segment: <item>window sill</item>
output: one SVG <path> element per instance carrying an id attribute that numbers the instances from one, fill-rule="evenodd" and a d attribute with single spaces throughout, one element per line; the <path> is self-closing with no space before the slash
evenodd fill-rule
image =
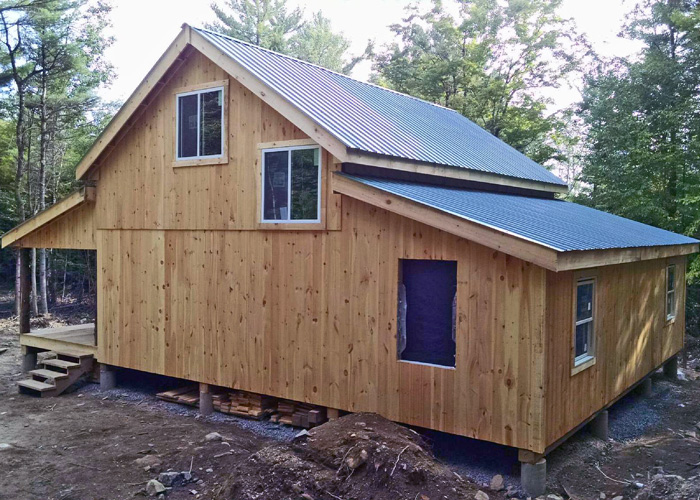
<path id="1" fill-rule="evenodd" d="M 574 366 L 571 371 L 571 377 L 587 369 L 596 364 L 596 358 L 593 356 L 589 356 L 574 363 Z"/>
<path id="2" fill-rule="evenodd" d="M 203 166 L 210 165 L 220 165 L 228 163 L 228 158 L 222 156 L 220 157 L 208 158 L 204 158 L 185 160 L 175 160 L 172 165 L 174 168 L 183 167 Z"/>
<path id="3" fill-rule="evenodd" d="M 456 370 L 456 367 L 454 366 L 439 365 L 430 363 L 415 361 L 398 359 L 399 363 L 403 363 L 415 365 L 419 365 L 428 367 L 444 369 L 449 370 Z"/>
<path id="4" fill-rule="evenodd" d="M 672 316 L 674 317 L 667 317 L 666 320 L 666 325 L 671 325 L 675 323 L 676 321 L 676 316 Z"/>
<path id="5" fill-rule="evenodd" d="M 326 229 L 324 222 L 311 222 L 307 223 L 301 222 L 259 222 L 257 225 L 257 229 L 262 230 L 297 230 L 295 231 L 313 230 L 317 231 Z"/>

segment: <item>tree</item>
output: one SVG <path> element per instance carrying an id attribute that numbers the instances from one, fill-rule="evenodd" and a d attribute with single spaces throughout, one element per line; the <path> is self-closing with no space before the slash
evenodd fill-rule
<path id="1" fill-rule="evenodd" d="M 105 48 L 111 43 L 111 39 L 103 36 L 110 5 L 99 0 L 27 0 L 0 3 L 0 27 L 5 50 L 0 54 L 0 83 L 12 105 L 5 107 L 6 115 L 15 123 L 16 163 L 14 189 L 15 197 L 14 218 L 16 223 L 45 208 L 65 187 L 61 170 L 65 168 L 62 159 L 68 143 L 81 129 L 89 119 L 88 115 L 98 101 L 95 92 L 98 86 L 107 82 L 111 76 L 111 68 L 103 58 Z M 48 307 L 46 250 L 41 249 L 38 254 L 38 263 L 33 268 L 33 282 L 36 283 L 38 266 L 39 276 L 38 287 L 34 286 L 33 301 L 35 311 L 47 312 Z M 37 287 L 40 292 L 38 301 L 36 296 Z"/>
<path id="2" fill-rule="evenodd" d="M 637 6 L 623 32 L 624 36 L 643 41 L 644 47 L 639 60 L 617 59 L 603 64 L 586 80 L 580 112 L 589 128 L 588 142 L 589 152 L 580 178 L 588 187 L 578 198 L 596 207 L 667 229 L 688 234 L 696 234 L 700 220 L 700 167 L 697 160 L 700 154 L 700 10 L 698 1 L 668 0 L 649 1 Z"/>
<path id="3" fill-rule="evenodd" d="M 291 12 L 287 11 L 284 0 L 227 0 L 226 7 L 221 7 L 215 3 L 211 6 L 217 18 L 217 22 L 206 25 L 207 29 L 221 33 L 261 47 L 287 54 L 289 38 L 303 27 L 303 13 L 298 7 Z"/>
<path id="4" fill-rule="evenodd" d="M 330 20 L 319 11 L 313 15 L 312 20 L 304 24 L 296 35 L 290 39 L 290 54 L 299 59 L 310 62 L 334 71 L 349 74 L 357 63 L 364 59 L 372 51 L 372 44 L 368 43 L 367 48 L 363 54 L 348 61 L 347 54 L 351 42 L 343 35 L 333 31 Z"/>
<path id="5" fill-rule="evenodd" d="M 579 65 L 588 48 L 583 37 L 577 36 L 573 21 L 561 18 L 557 13 L 562 0 L 464 0 L 452 2 L 448 10 L 440 0 L 433 0 L 432 6 L 426 13 L 410 6 L 404 21 L 391 27 L 398 39 L 375 58 L 375 81 L 380 84 L 454 109 L 540 163 L 561 155 L 557 148 L 555 131 L 562 126 L 558 115 L 545 112 L 549 101 L 541 95 L 543 89 L 559 87 Z M 456 10 L 457 16 L 450 14 L 449 10 Z"/>
<path id="6" fill-rule="evenodd" d="M 604 62 L 586 80 L 579 112 L 588 127 L 587 154 L 581 175 L 585 188 L 576 199 L 597 208 L 670 230 L 698 237 L 700 222 L 700 73 L 700 3 L 696 0 L 647 0 L 635 6 L 622 35 L 643 42 L 641 53 L 633 60 L 619 58 Z M 700 320 L 700 288 L 696 285 L 700 271 L 700 260 L 694 259 L 690 264 L 687 309 L 689 331 L 697 330 Z"/>
<path id="7" fill-rule="evenodd" d="M 215 23 L 206 25 L 207 29 L 217 32 L 324 67 L 331 70 L 348 74 L 356 64 L 371 55 L 373 46 L 370 41 L 363 54 L 353 57 L 348 56 L 350 41 L 342 35 L 333 31 L 330 20 L 322 15 L 321 11 L 315 13 L 310 21 L 305 21 L 302 11 L 298 8 L 288 13 L 284 0 L 228 0 L 227 7 L 221 7 L 216 4 L 211 4 L 217 18 Z"/>

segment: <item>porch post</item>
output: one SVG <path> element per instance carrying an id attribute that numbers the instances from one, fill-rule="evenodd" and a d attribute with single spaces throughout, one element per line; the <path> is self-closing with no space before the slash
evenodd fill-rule
<path id="1" fill-rule="evenodd" d="M 19 334 L 30 333 L 30 295 L 31 297 L 30 249 L 26 248 L 19 248 L 20 293 L 19 296 L 20 301 L 18 309 L 19 313 Z M 35 369 L 37 361 L 37 350 L 26 346 L 22 346 L 22 371 L 27 372 Z"/>
<path id="2" fill-rule="evenodd" d="M 19 248 L 20 268 L 20 293 L 19 316 L 19 334 L 30 333 L 30 307 L 31 285 L 31 278 L 30 265 L 31 257 L 29 248 Z"/>

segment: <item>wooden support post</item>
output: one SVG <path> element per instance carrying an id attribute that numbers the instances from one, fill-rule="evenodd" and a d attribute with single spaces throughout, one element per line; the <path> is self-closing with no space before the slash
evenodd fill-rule
<path id="1" fill-rule="evenodd" d="M 674 380 L 678 378 L 678 357 L 677 355 L 668 359 L 663 366 L 663 372 L 666 377 Z"/>
<path id="2" fill-rule="evenodd" d="M 19 316 L 19 334 L 30 333 L 30 307 L 31 285 L 31 277 L 30 266 L 31 256 L 29 248 L 19 248 L 20 268 L 20 293 Z"/>
<path id="3" fill-rule="evenodd" d="M 205 416 L 213 414 L 213 400 L 212 395 L 210 392 L 209 385 L 204 383 L 199 383 L 200 391 L 200 395 L 199 408 L 200 414 Z"/>
<path id="4" fill-rule="evenodd" d="M 608 410 L 604 410 L 599 412 L 596 416 L 591 422 L 591 431 L 594 437 L 602 440 L 607 441 L 609 436 L 609 427 L 608 423 L 609 419 Z"/>
<path id="5" fill-rule="evenodd" d="M 339 410 L 337 409 L 331 408 L 327 408 L 326 410 L 327 414 L 327 418 L 330 420 L 334 420 L 339 418 Z"/>

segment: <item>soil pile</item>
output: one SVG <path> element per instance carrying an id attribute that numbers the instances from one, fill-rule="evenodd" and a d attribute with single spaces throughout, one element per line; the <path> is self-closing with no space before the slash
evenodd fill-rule
<path id="1" fill-rule="evenodd" d="M 695 500 L 700 498 L 700 476 L 695 476 L 686 480 L 682 476 L 674 475 L 656 474 L 652 479 L 650 484 L 635 496 L 635 500 Z"/>
<path id="2" fill-rule="evenodd" d="M 419 434 L 374 414 L 360 413 L 346 416 L 315 428 L 289 445 L 276 445 L 263 449 L 235 467 L 219 498 L 234 499 L 292 499 L 393 500 L 401 498 L 428 500 L 462 498 L 473 498 L 476 488 L 436 461 Z"/>

